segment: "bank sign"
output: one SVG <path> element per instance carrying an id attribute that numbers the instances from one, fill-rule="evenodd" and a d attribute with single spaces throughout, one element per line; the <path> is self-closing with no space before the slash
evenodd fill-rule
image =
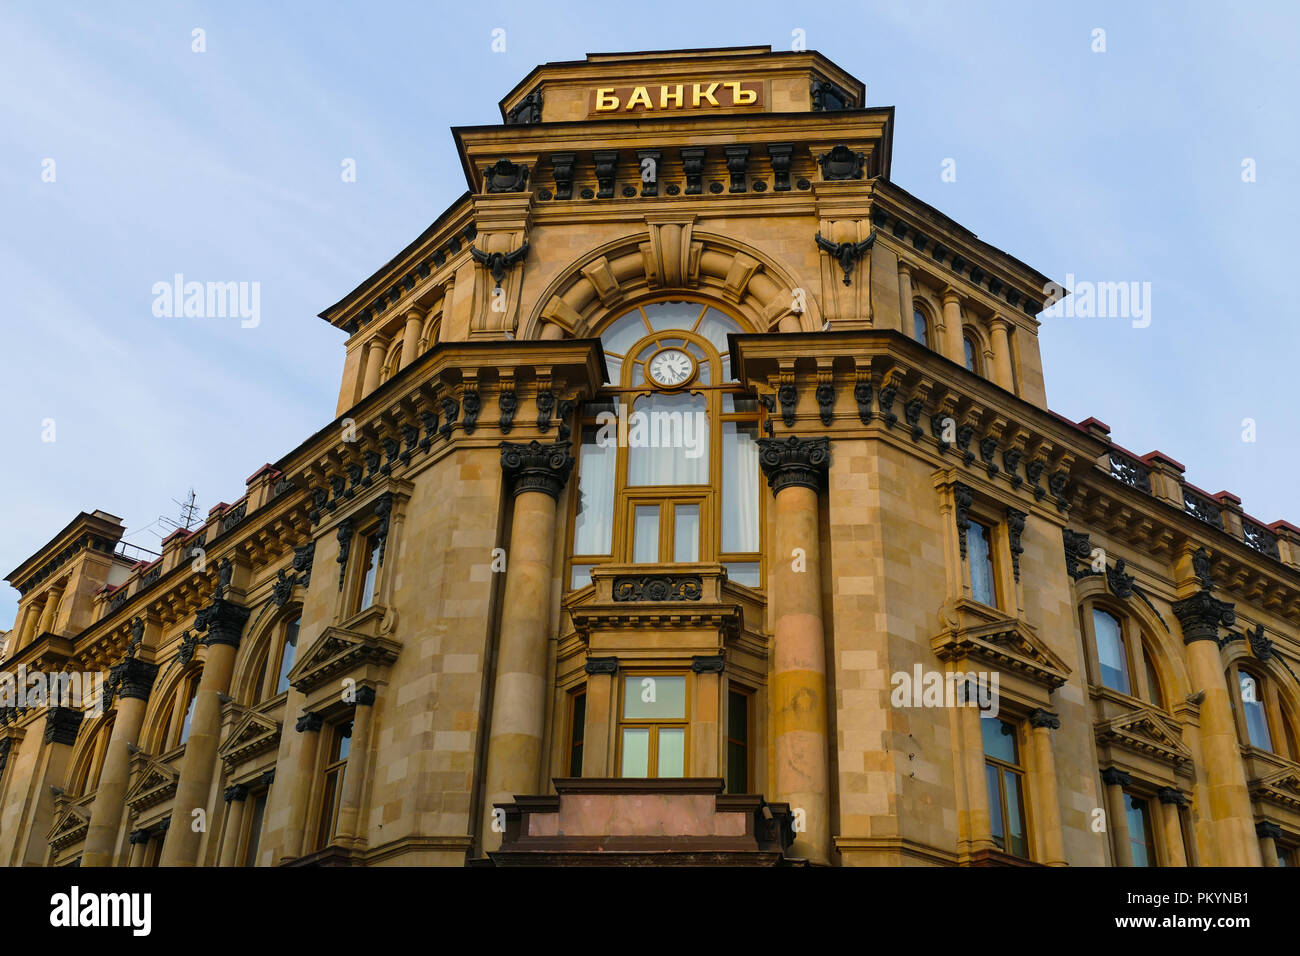
<path id="1" fill-rule="evenodd" d="M 749 80 L 661 84 L 618 87 L 599 87 L 591 90 L 588 113 L 599 116 L 742 108 L 761 108 L 763 104 L 763 82 Z"/>

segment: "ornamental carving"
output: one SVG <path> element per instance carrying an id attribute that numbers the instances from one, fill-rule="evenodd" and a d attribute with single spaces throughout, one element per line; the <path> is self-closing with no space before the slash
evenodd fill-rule
<path id="1" fill-rule="evenodd" d="M 489 193 L 517 192 L 523 191 L 526 186 L 529 175 L 529 170 L 527 166 L 514 163 L 507 158 L 501 158 L 494 165 L 484 168 L 484 179 L 485 191 Z"/>
<path id="2" fill-rule="evenodd" d="M 815 237 L 815 241 L 818 247 L 829 254 L 836 261 L 843 272 L 843 285 L 850 286 L 853 271 L 858 261 L 862 259 L 870 249 L 876 239 L 874 230 L 866 239 L 856 242 L 848 242 L 836 243 L 826 239 L 818 232 Z"/>
<path id="3" fill-rule="evenodd" d="M 973 500 L 973 493 L 970 487 L 960 482 L 953 485 L 955 508 L 955 521 L 958 533 L 960 555 L 963 560 L 967 557 L 967 534 L 970 524 L 969 513 Z"/>
<path id="4" fill-rule="evenodd" d="M 1019 583 L 1020 577 L 1020 558 L 1024 551 L 1022 537 L 1027 517 L 1027 513 L 1008 507 L 1006 513 L 1014 580 Z"/>
<path id="5" fill-rule="evenodd" d="M 702 596 L 702 579 L 696 575 L 673 576 L 663 575 L 648 575 L 637 577 L 619 577 L 614 579 L 612 595 L 614 602 L 625 602 L 648 601 L 656 602 L 675 601 L 699 601 Z"/>
<path id="6" fill-rule="evenodd" d="M 797 486 L 809 488 L 815 492 L 820 492 L 829 468 L 829 440 L 825 437 L 802 439 L 794 435 L 783 439 L 761 438 L 757 440 L 759 448 L 759 463 L 774 495 L 787 487 Z"/>
<path id="7" fill-rule="evenodd" d="M 1183 630 L 1185 645 L 1198 640 L 1211 640 L 1220 644 L 1218 630 L 1219 626 L 1230 627 L 1235 621 L 1234 605 L 1214 598 L 1208 590 L 1202 590 L 1190 597 L 1176 602 L 1171 607 Z"/>
<path id="8" fill-rule="evenodd" d="M 548 446 L 534 440 L 526 444 L 501 442 L 501 466 L 508 480 L 514 480 L 514 495 L 530 491 L 539 491 L 557 500 L 571 472 L 574 463 L 569 441 L 559 441 Z"/>
<path id="9" fill-rule="evenodd" d="M 831 181 L 862 179 L 865 160 L 865 153 L 852 151 L 845 144 L 838 144 L 830 152 L 820 155 L 817 160 L 822 172 L 823 179 Z"/>
<path id="10" fill-rule="evenodd" d="M 489 271 L 497 288 L 500 288 L 508 270 L 526 258 L 529 248 L 529 243 L 525 240 L 519 248 L 507 253 L 497 252 L 487 253 L 472 245 L 470 249 L 472 257 Z"/>
<path id="11" fill-rule="evenodd" d="M 1125 573 L 1125 559 L 1118 559 L 1114 566 L 1107 566 L 1106 571 L 1107 583 L 1112 593 L 1118 598 L 1125 600 L 1132 596 L 1134 592 L 1134 586 L 1135 576 Z"/>

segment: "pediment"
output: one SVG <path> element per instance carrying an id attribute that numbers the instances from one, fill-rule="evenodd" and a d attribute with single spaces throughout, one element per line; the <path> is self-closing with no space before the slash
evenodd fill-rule
<path id="1" fill-rule="evenodd" d="M 1096 725 L 1095 732 L 1098 743 L 1105 745 L 1116 745 L 1129 751 L 1161 761 L 1177 769 L 1189 765 L 1192 758 L 1191 752 L 1183 741 L 1180 728 L 1168 718 L 1153 708 L 1147 707 L 1125 713 Z"/>
<path id="2" fill-rule="evenodd" d="M 1043 642 L 1033 627 L 1023 620 L 1001 616 L 994 617 L 986 612 L 977 615 L 959 606 L 952 624 L 931 640 L 931 645 L 939 659 L 945 661 L 971 660 L 986 664 L 995 669 L 1019 674 L 1027 679 L 1050 689 L 1063 685 L 1072 671 L 1065 662 Z"/>
<path id="3" fill-rule="evenodd" d="M 134 782 L 128 790 L 125 802 L 132 811 L 137 813 L 157 805 L 174 796 L 179 778 L 179 772 L 169 766 L 151 758 L 145 758 L 142 766 L 137 769 Z"/>
<path id="4" fill-rule="evenodd" d="M 53 824 L 48 834 L 48 844 L 57 851 L 83 840 L 88 830 L 90 815 L 89 809 L 70 802 L 56 813 Z"/>
<path id="5" fill-rule="evenodd" d="M 288 676 L 289 683 L 300 692 L 308 692 L 327 681 L 339 679 L 368 664 L 389 665 L 395 660 L 401 648 L 401 643 L 390 638 L 369 635 L 339 627 L 328 627 L 295 663 Z"/>
<path id="6" fill-rule="evenodd" d="M 1295 810 L 1300 810 L 1300 769 L 1293 767 L 1288 767 L 1266 775 L 1252 782 L 1249 789 L 1253 797 L 1273 802 Z"/>
<path id="7" fill-rule="evenodd" d="M 218 750 L 218 757 L 231 769 L 260 754 L 278 747 L 281 734 L 281 724 L 269 717 L 255 712 L 249 712 L 244 714 L 234 726 Z"/>

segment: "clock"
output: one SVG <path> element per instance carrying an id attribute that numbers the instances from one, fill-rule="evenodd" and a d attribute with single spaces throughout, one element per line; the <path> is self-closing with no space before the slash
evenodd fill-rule
<path id="1" fill-rule="evenodd" d="M 679 348 L 669 347 L 656 352 L 646 363 L 647 375 L 651 381 L 663 387 L 675 387 L 683 385 L 690 381 L 695 375 L 695 362 L 689 354 Z"/>

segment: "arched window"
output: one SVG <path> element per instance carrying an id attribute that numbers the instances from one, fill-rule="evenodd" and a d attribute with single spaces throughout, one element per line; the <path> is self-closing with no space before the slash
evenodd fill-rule
<path id="1" fill-rule="evenodd" d="M 1166 700 L 1156 663 L 1156 657 L 1133 618 L 1093 604 L 1085 616 L 1090 624 L 1091 641 L 1096 669 L 1096 681 L 1104 687 L 1149 702 L 1163 709 Z"/>
<path id="2" fill-rule="evenodd" d="M 256 704 L 285 692 L 288 688 L 288 674 L 295 663 L 301 615 L 295 614 L 276 627 L 262 655 L 257 676 L 251 688 L 252 703 Z"/>
<path id="3" fill-rule="evenodd" d="M 968 334 L 963 336 L 965 364 L 966 369 L 973 373 L 979 374 L 978 349 L 972 338 Z"/>
<path id="4" fill-rule="evenodd" d="M 177 681 L 173 693 L 159 711 L 159 716 L 154 724 L 153 738 L 158 752 L 166 752 L 185 743 L 189 736 L 202 668 L 196 668 Z"/>
<path id="5" fill-rule="evenodd" d="M 757 446 L 759 412 L 756 399 L 746 394 L 732 376 L 727 334 L 746 331 L 731 317 L 712 305 L 696 301 L 664 301 L 643 304 L 615 318 L 601 333 L 611 384 L 583 409 L 569 582 L 573 590 L 589 584 L 591 567 L 608 562 L 657 564 L 718 562 L 727 566 L 729 580 L 757 588 L 761 582 L 761 507 Z"/>
<path id="6" fill-rule="evenodd" d="M 112 730 L 112 718 L 103 723 L 95 732 L 94 738 L 90 740 L 74 770 L 68 789 L 71 794 L 84 795 L 92 792 L 97 789 Z"/>
<path id="7" fill-rule="evenodd" d="M 922 309 L 918 307 L 914 307 L 912 322 L 912 337 L 921 344 L 928 347 L 930 341 L 928 327 L 928 322 L 925 314 Z"/>
<path id="8" fill-rule="evenodd" d="M 1244 739 L 1249 745 L 1300 762 L 1300 753 L 1297 749 L 1294 716 L 1279 693 L 1274 681 L 1254 665 L 1243 666 L 1235 662 L 1229 669 L 1228 678 L 1234 704 L 1241 721 Z"/>

